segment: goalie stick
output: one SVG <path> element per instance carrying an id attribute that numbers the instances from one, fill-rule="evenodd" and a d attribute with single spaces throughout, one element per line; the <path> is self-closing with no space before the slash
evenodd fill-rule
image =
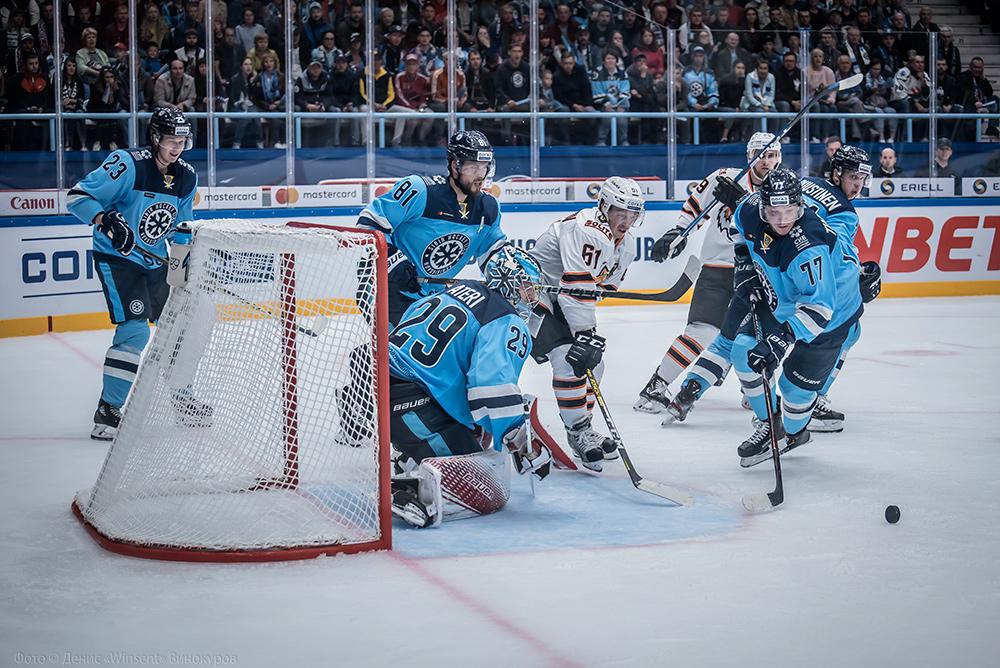
<path id="1" fill-rule="evenodd" d="M 612 436 L 627 472 L 634 486 L 640 490 L 670 501 L 678 505 L 689 506 L 693 504 L 693 498 L 687 493 L 679 489 L 661 483 L 648 480 L 638 474 L 625 448 L 621 437 L 601 392 L 598 382 L 592 371 L 587 369 L 587 378 Z"/>
<path id="2" fill-rule="evenodd" d="M 745 509 L 752 513 L 757 513 L 769 511 L 781 504 L 784 500 L 782 475 L 780 464 L 780 450 L 775 431 L 775 420 L 780 418 L 775 417 L 772 405 L 771 380 L 770 374 L 765 367 L 762 371 L 763 387 L 766 406 L 775 476 L 775 488 L 772 492 L 748 494 L 742 498 L 742 503 Z M 759 300 L 755 293 L 751 293 L 751 307 L 750 311 L 756 339 L 760 342 L 764 340 L 762 328 L 757 311 Z"/>
<path id="3" fill-rule="evenodd" d="M 274 318 L 280 318 L 277 313 L 230 290 L 216 283 L 212 287 L 217 290 L 258 312 Z M 328 327 L 329 319 L 321 315 L 317 317 L 313 328 L 306 327 L 297 323 L 295 325 L 296 330 L 305 335 L 316 338 Z M 132 249 L 149 260 L 159 263 L 165 267 L 170 267 L 170 259 L 160 256 L 137 245 Z"/>
<path id="4" fill-rule="evenodd" d="M 692 286 L 700 271 L 701 265 L 700 259 L 694 255 L 690 255 L 684 270 L 673 286 L 663 291 L 655 293 L 646 293 L 612 290 L 593 290 L 581 288 L 567 288 L 559 286 L 542 285 L 538 286 L 539 291 L 585 298 L 617 298 L 638 301 L 667 302 L 674 302 L 683 297 Z M 418 281 L 429 284 L 450 285 L 458 281 L 471 279 L 420 277 Z M 474 282 L 483 283 L 479 280 Z"/>
<path id="5" fill-rule="evenodd" d="M 733 180 L 738 183 L 767 152 L 772 145 L 780 142 L 802 118 L 810 108 L 822 98 L 836 91 L 843 91 L 853 88 L 861 83 L 863 79 L 863 74 L 859 73 L 829 85 L 812 97 L 802 108 L 782 129 L 778 134 L 755 155 Z M 712 201 L 691 221 L 670 245 L 670 253 L 680 244 L 681 240 L 687 237 L 690 233 L 715 207 L 720 201 L 713 197 Z"/>

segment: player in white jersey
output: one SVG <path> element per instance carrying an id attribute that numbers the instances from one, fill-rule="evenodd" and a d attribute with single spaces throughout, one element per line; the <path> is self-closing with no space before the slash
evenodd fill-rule
<path id="1" fill-rule="evenodd" d="M 586 468 L 596 471 L 602 470 L 601 460 L 617 458 L 617 449 L 613 440 L 591 428 L 594 397 L 586 378 L 586 370 L 592 370 L 596 378 L 600 379 L 603 369 L 602 357 L 606 340 L 597 334 L 596 297 L 543 293 L 529 325 L 533 339 L 532 355 L 538 363 L 550 361 L 553 373 L 553 387 L 562 420 L 567 430 L 569 444 Z M 640 189 L 635 180 L 612 176 L 601 186 L 596 207 L 585 209 L 551 225 L 539 238 L 531 253 L 541 265 L 544 284 L 571 288 L 617 290 L 635 254 L 635 240 L 630 230 L 644 216 L 644 203 Z"/>
<path id="2" fill-rule="evenodd" d="M 702 265 L 695 287 L 684 332 L 676 337 L 634 404 L 635 411 L 659 414 L 669 406 L 671 397 L 668 387 L 702 352 L 720 331 L 733 293 L 734 257 L 729 228 L 732 212 L 728 207 L 719 206 L 699 223 L 699 228 L 708 224 L 699 255 Z M 653 259 L 659 262 L 679 256 L 687 244 L 682 232 L 701 211 L 712 203 L 712 194 L 719 176 L 724 175 L 734 178 L 741 169 L 723 168 L 713 172 L 696 186 L 682 208 L 677 225 L 656 242 L 661 249 L 659 256 L 654 246 Z M 752 193 L 768 173 L 781 163 L 781 145 L 775 142 L 738 183 Z M 772 133 L 756 132 L 747 143 L 748 162 L 774 138 Z M 666 251 L 678 236 L 682 240 L 665 256 Z"/>

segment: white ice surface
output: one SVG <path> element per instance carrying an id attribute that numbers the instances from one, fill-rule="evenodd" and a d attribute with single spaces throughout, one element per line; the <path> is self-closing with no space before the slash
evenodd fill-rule
<path id="1" fill-rule="evenodd" d="M 770 464 L 743 471 L 734 450 L 749 431 L 748 414 L 739 408 L 735 377 L 706 396 L 684 424 L 661 430 L 658 417 L 633 413 L 630 405 L 669 342 L 683 326 L 686 306 L 603 308 L 598 316 L 609 343 L 604 391 L 640 473 L 692 491 L 696 505 L 678 509 L 631 489 L 619 462 L 607 463 L 603 479 L 563 472 L 540 484 L 533 500 L 524 481 L 516 479 L 510 507 L 501 514 L 421 532 L 395 527 L 396 551 L 290 563 L 235 565 L 161 563 L 112 555 L 93 543 L 69 512 L 72 495 L 95 481 L 107 447 L 88 438 L 109 331 L 0 340 L 4 392 L 0 413 L 0 666 L 137 663 L 145 658 L 161 665 L 317 666 L 1000 666 L 1000 297 L 877 301 L 863 318 L 863 335 L 831 395 L 848 417 L 845 433 L 815 435 L 814 442 L 783 459 L 787 502 L 773 513 L 750 518 L 739 507 L 740 495 L 774 486 Z M 547 369 L 527 364 L 523 385 L 543 399 L 543 420 L 560 440 Z M 900 505 L 902 520 L 890 527 L 881 514 L 888 503 Z"/>

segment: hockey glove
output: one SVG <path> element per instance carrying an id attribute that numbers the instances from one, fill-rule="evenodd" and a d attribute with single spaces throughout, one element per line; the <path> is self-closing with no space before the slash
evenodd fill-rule
<path id="1" fill-rule="evenodd" d="M 656 262 L 662 262 L 667 259 L 673 259 L 680 255 L 686 245 L 687 239 L 683 234 L 684 227 L 676 227 L 671 229 L 667 232 L 655 242 L 651 253 L 652 259 Z M 671 246 L 678 239 L 676 246 Z"/>
<path id="2" fill-rule="evenodd" d="M 744 243 L 734 245 L 734 291 L 739 298 L 748 301 L 750 300 L 750 295 L 755 292 L 762 292 L 762 285 L 747 247 Z"/>
<path id="3" fill-rule="evenodd" d="M 785 324 L 766 335 L 763 341 L 758 341 L 756 345 L 748 351 L 747 356 L 749 367 L 758 373 L 770 376 L 774 372 L 794 341 L 794 336 Z"/>
<path id="4" fill-rule="evenodd" d="M 420 286 L 417 280 L 416 269 L 412 262 L 401 252 L 397 249 L 390 248 L 389 255 L 387 259 L 387 276 L 388 282 L 393 288 L 405 292 L 416 293 L 420 294 Z"/>
<path id="5" fill-rule="evenodd" d="M 586 375 L 587 370 L 592 370 L 600 363 L 606 346 L 606 339 L 596 334 L 596 330 L 591 330 L 576 332 L 574 342 L 567 352 L 565 358 L 571 367 L 575 376 L 582 377 Z"/>
<path id="6" fill-rule="evenodd" d="M 879 265 L 875 261 L 862 262 L 859 278 L 859 286 L 862 299 L 864 303 L 872 302 L 880 293 L 881 287 L 881 270 Z"/>
<path id="7" fill-rule="evenodd" d="M 717 179 L 717 183 L 712 193 L 714 197 L 734 212 L 742 199 L 749 193 L 743 187 L 727 176 L 721 175 Z"/>
<path id="8" fill-rule="evenodd" d="M 101 220 L 97 225 L 100 231 L 110 239 L 113 248 L 120 253 L 125 256 L 129 255 L 135 246 L 135 240 L 134 233 L 120 212 L 114 209 L 112 209 L 103 213 Z"/>
<path id="9" fill-rule="evenodd" d="M 527 420 L 516 430 L 504 436 L 503 443 L 511 453 L 515 469 L 519 475 L 523 475 L 529 473 L 536 476 L 539 480 L 543 480 L 550 472 L 552 459 L 551 452 L 539 441 L 531 438 L 529 425 Z"/>

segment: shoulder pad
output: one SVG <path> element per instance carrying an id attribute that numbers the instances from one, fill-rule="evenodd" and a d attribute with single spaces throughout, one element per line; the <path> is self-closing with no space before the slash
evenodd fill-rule
<path id="1" fill-rule="evenodd" d="M 447 184 L 447 177 L 441 175 L 427 176 L 422 176 L 412 175 L 406 178 L 417 178 L 422 179 L 426 186 L 439 185 L 443 185 Z"/>
<path id="2" fill-rule="evenodd" d="M 132 157 L 133 161 L 137 162 L 145 160 L 153 160 L 153 155 L 149 149 L 138 149 L 134 150 L 129 150 L 125 152 Z"/>
<path id="3" fill-rule="evenodd" d="M 177 162 L 183 167 L 193 174 L 196 174 L 195 170 L 192 165 L 191 165 L 182 159 L 179 158 Z"/>

